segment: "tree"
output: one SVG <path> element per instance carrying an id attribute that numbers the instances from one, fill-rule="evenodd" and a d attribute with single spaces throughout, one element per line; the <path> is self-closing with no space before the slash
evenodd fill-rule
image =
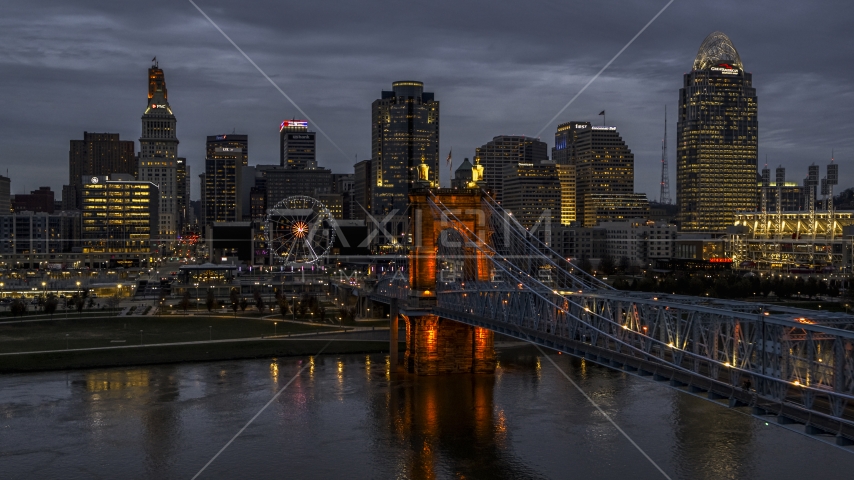
<path id="1" fill-rule="evenodd" d="M 263 312 L 265 307 L 265 303 L 261 294 L 257 289 L 253 294 L 255 305 L 259 312 Z"/>
<path id="2" fill-rule="evenodd" d="M 206 294 L 206 306 L 208 311 L 210 312 L 214 309 L 216 302 L 215 294 L 213 290 L 214 289 L 208 288 Z"/>
<path id="3" fill-rule="evenodd" d="M 185 290 L 179 303 L 180 308 L 182 308 L 186 314 L 190 303 L 190 294 L 188 290 Z"/>
<path id="4" fill-rule="evenodd" d="M 235 316 L 237 311 L 239 307 L 239 299 L 240 299 L 238 290 L 235 288 L 230 289 L 230 299 L 231 307 Z"/>
<path id="5" fill-rule="evenodd" d="M 18 298 L 14 299 L 11 305 L 10 309 L 14 316 L 23 315 L 27 310 L 27 306 L 25 302 L 23 298 Z"/>
<path id="6" fill-rule="evenodd" d="M 599 270 L 604 274 L 609 275 L 614 273 L 616 266 L 613 257 L 609 255 L 604 255 L 599 264 Z"/>
<path id="7" fill-rule="evenodd" d="M 341 318 L 342 322 L 346 322 L 350 323 L 355 321 L 356 315 L 356 311 L 355 307 L 346 307 L 341 310 Z"/>
<path id="8" fill-rule="evenodd" d="M 618 267 L 621 272 L 627 273 L 631 268 L 631 262 L 627 256 L 621 256 Z"/>
<path id="9" fill-rule="evenodd" d="M 577 267 L 584 272 L 589 273 L 592 271 L 592 265 L 588 258 L 586 256 L 582 256 L 579 263 Z"/>
<path id="10" fill-rule="evenodd" d="M 288 300 L 285 298 L 280 297 L 278 301 L 278 304 L 280 312 L 283 318 L 287 318 L 286 317 L 290 312 L 290 306 Z"/>
<path id="11" fill-rule="evenodd" d="M 58 306 L 58 301 L 54 293 L 50 293 L 44 303 L 44 313 L 48 314 L 52 317 L 56 311 Z"/>
<path id="12" fill-rule="evenodd" d="M 118 293 L 116 293 L 116 294 L 112 296 L 107 298 L 106 302 L 108 307 L 113 308 L 119 307 L 118 306 L 120 302 L 120 298 Z"/>
<path id="13" fill-rule="evenodd" d="M 242 312 L 245 312 L 248 306 L 248 302 L 246 298 L 242 296 L 239 302 L 239 305 Z"/>
<path id="14" fill-rule="evenodd" d="M 74 301 L 75 307 L 78 312 L 80 315 L 85 307 L 85 296 L 78 296 Z"/>

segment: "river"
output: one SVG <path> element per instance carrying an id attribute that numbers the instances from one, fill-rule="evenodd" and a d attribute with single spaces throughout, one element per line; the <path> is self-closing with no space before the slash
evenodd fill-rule
<path id="1" fill-rule="evenodd" d="M 351 355 L 226 361 L 9 375 L 0 376 L 0 479 L 192 478 L 285 384 L 294 381 L 198 478 L 389 479 L 393 478 L 538 479 L 659 479 L 665 477 L 538 351 L 530 347 L 499 348 L 499 365 L 495 376 L 389 377 L 385 355 Z M 636 378 L 563 355 L 551 356 L 671 479 L 772 479 L 801 478 L 854 479 L 854 454 L 645 379 Z"/>

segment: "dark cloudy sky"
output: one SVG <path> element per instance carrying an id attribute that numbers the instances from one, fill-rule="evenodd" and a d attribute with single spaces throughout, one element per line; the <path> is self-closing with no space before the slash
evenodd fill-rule
<path id="1" fill-rule="evenodd" d="M 319 163 L 337 172 L 351 172 L 354 161 L 370 157 L 370 104 L 397 79 L 422 80 L 441 102 L 441 148 L 443 158 L 452 146 L 456 162 L 473 155 L 474 148 L 501 134 L 536 134 L 567 101 L 668 2 L 664 0 L 646 1 L 491 0 L 379 1 L 197 0 L 200 7 L 325 130 L 346 155 L 318 135 Z M 12 193 L 22 193 L 46 184 L 58 192 L 68 179 L 68 140 L 82 138 L 83 131 L 119 132 L 123 139 L 138 140 L 146 99 L 146 72 L 155 54 L 165 72 L 172 108 L 178 119 L 179 155 L 188 157 L 195 178 L 203 164 L 205 136 L 234 131 L 250 135 L 250 164 L 278 162 L 278 122 L 301 115 L 185 0 L 81 1 L 4 0 L 0 28 L 0 89 L 4 96 L 0 114 L 0 167 L 12 177 Z M 636 190 L 657 199 L 664 105 L 674 114 L 678 91 L 704 37 L 717 29 L 729 34 L 753 78 L 759 96 L 760 163 L 787 166 L 790 180 L 801 181 L 810 163 L 826 164 L 834 148 L 843 187 L 854 186 L 854 61 L 854 8 L 849 1 L 811 1 L 677 0 L 541 136 L 551 147 L 557 123 L 573 120 L 600 122 L 603 108 L 635 154 Z M 672 188 L 675 197 L 675 120 L 668 125 Z M 193 181 L 193 198 L 198 197 L 198 181 Z"/>

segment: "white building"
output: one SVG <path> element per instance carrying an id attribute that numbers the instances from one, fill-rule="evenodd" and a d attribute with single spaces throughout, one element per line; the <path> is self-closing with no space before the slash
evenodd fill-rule
<path id="1" fill-rule="evenodd" d="M 596 227 L 605 230 L 606 246 L 606 254 L 610 256 L 618 263 L 625 257 L 631 265 L 645 267 L 654 265 L 656 261 L 664 261 L 672 258 L 678 228 L 674 225 L 639 218 L 625 221 L 614 221 L 602 222 Z"/>

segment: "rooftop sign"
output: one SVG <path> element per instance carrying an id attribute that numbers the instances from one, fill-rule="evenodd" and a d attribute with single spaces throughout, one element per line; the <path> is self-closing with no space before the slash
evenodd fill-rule
<path id="1" fill-rule="evenodd" d="M 308 128 L 308 121 L 302 120 L 284 120 L 280 125 L 280 131 L 286 128 L 295 128 L 293 127 L 302 128 Z"/>

